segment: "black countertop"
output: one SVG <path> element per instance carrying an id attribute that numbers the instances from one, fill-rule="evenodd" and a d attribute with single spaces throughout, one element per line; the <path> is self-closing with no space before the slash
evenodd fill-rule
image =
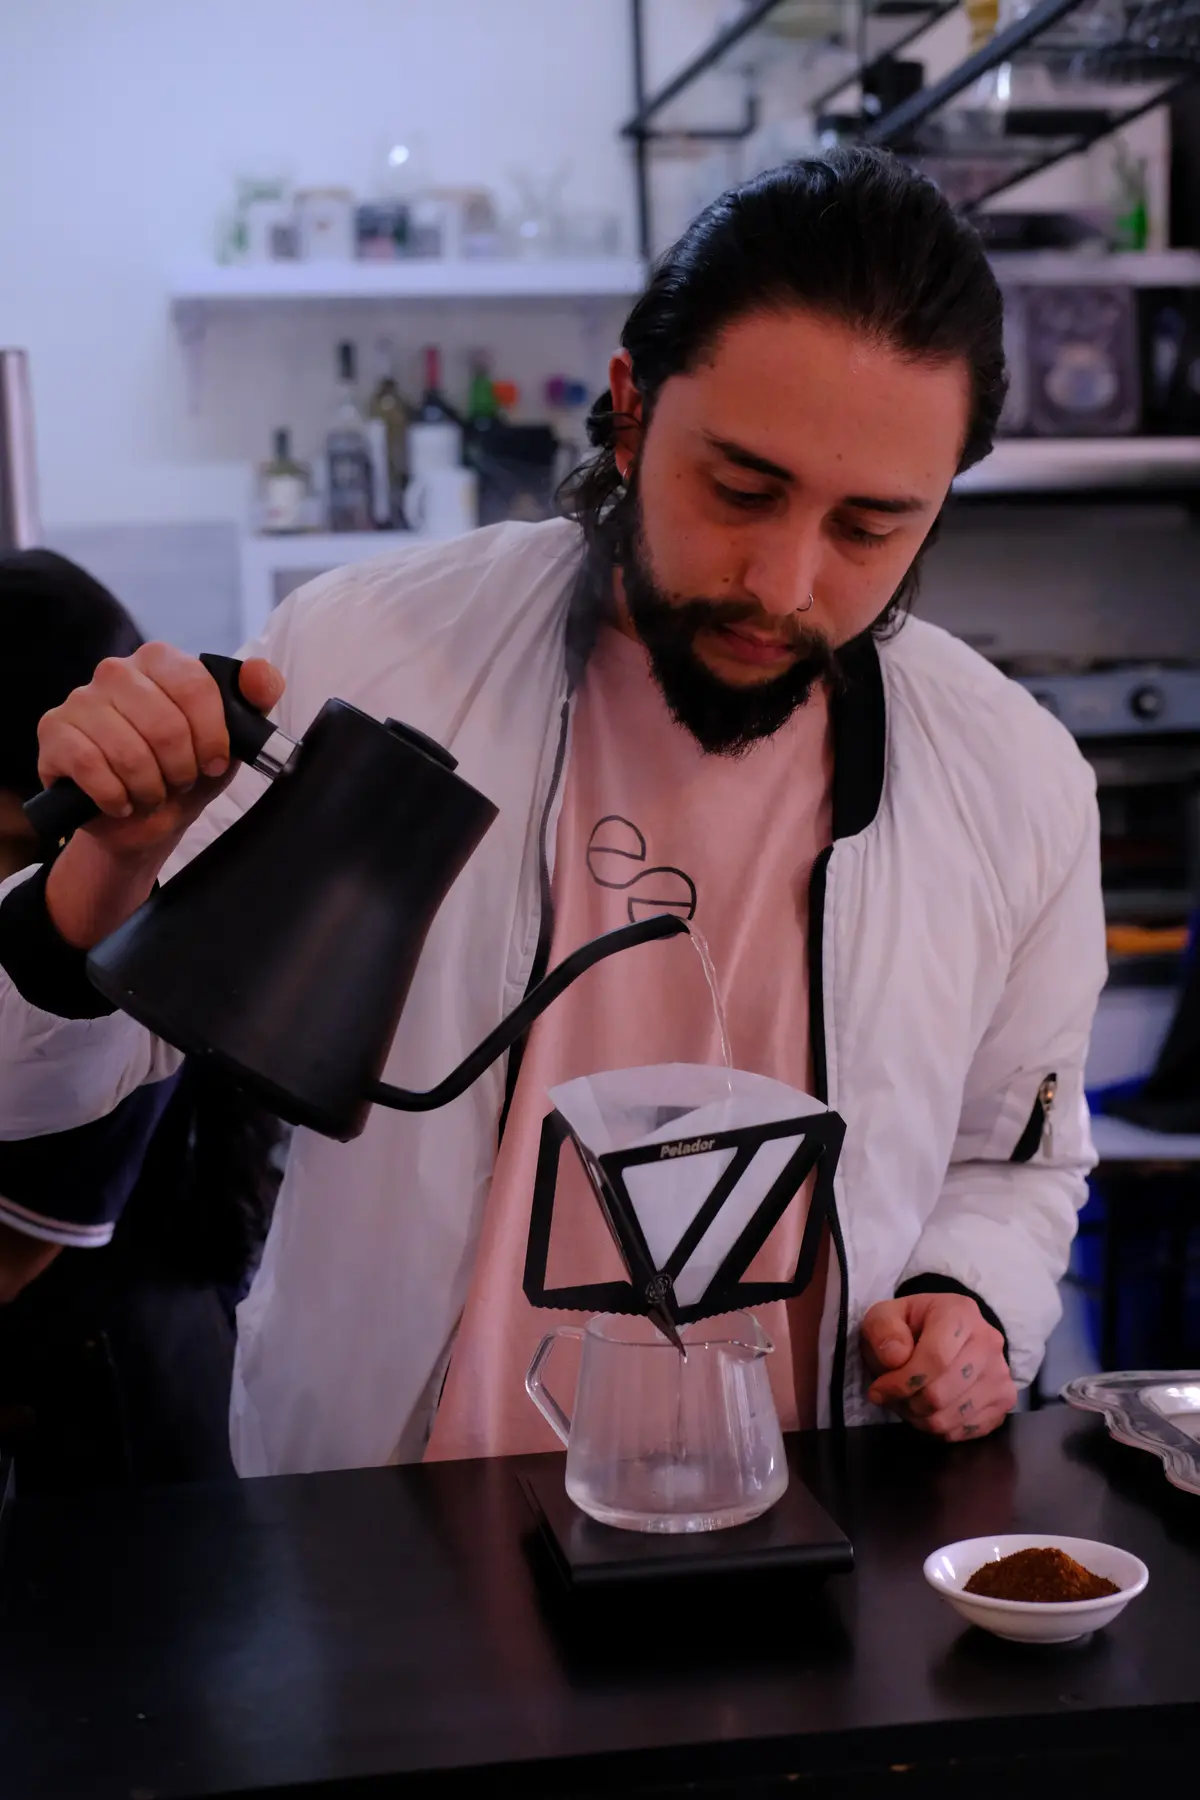
<path id="1" fill-rule="evenodd" d="M 440 1793 L 585 1796 L 612 1793 L 803 1794 L 1042 1795 L 1046 1771 L 1092 1799 L 1164 1776 L 1194 1785 L 1200 1762 L 1200 1500 L 1171 1489 L 1154 1459 L 1110 1443 L 1099 1421 L 1058 1408 L 1015 1418 L 994 1440 L 948 1450 L 897 1426 L 851 1432 L 842 1459 L 826 1433 L 792 1440 L 793 1463 L 856 1543 L 858 1570 L 815 1589 L 798 1576 L 736 1586 L 714 1606 L 656 1605 L 645 1592 L 583 1617 L 537 1577 L 521 1543 L 529 1521 L 513 1462 L 458 1463 L 17 1504 L 0 1577 L 0 1793 L 4 1800 L 157 1800 L 161 1796 Z M 1151 1586 L 1105 1634 L 1060 1650 L 1010 1646 L 969 1631 L 925 1586 L 920 1565 L 930 1550 L 958 1538 L 1007 1529 L 1068 1533 L 1120 1543 L 1148 1562 Z"/>

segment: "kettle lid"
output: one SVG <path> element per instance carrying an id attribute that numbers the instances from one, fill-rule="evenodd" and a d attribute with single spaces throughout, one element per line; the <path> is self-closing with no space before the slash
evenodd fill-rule
<path id="1" fill-rule="evenodd" d="M 389 717 L 384 723 L 387 730 L 394 735 L 415 747 L 450 771 L 457 769 L 457 760 L 446 748 L 431 737 L 410 725 Z"/>

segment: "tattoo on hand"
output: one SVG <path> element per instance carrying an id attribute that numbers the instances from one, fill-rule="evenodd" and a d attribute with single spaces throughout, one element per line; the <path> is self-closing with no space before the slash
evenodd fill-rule
<path id="1" fill-rule="evenodd" d="M 960 1414 L 965 1415 L 973 1410 L 973 1403 L 969 1398 L 960 1405 Z"/>
<path id="2" fill-rule="evenodd" d="M 979 1429 L 978 1425 L 974 1424 L 969 1424 L 962 1428 L 964 1437 L 971 1437 L 977 1434 Z"/>
<path id="3" fill-rule="evenodd" d="M 914 1374 L 908 1378 L 908 1387 L 910 1391 L 917 1391 L 925 1385 L 926 1377 L 924 1374 Z"/>
<path id="4" fill-rule="evenodd" d="M 961 1369 L 961 1376 L 964 1381 L 969 1381 L 973 1376 L 974 1372 L 973 1365 L 967 1364 Z"/>

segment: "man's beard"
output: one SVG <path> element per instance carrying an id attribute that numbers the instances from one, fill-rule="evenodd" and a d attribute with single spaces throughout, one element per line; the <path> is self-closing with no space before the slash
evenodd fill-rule
<path id="1" fill-rule="evenodd" d="M 639 498 L 634 490 L 624 498 L 630 509 L 630 527 L 623 535 L 620 563 L 626 601 L 632 622 L 649 655 L 654 676 L 671 713 L 707 753 L 738 757 L 757 743 L 774 735 L 810 697 L 819 681 L 836 687 L 841 675 L 836 651 L 823 634 L 790 616 L 781 631 L 777 620 L 767 620 L 755 602 L 671 599 L 655 579 L 646 542 Z M 780 676 L 736 686 L 715 675 L 697 655 L 693 642 L 700 631 L 751 622 L 778 632 L 797 658 Z"/>

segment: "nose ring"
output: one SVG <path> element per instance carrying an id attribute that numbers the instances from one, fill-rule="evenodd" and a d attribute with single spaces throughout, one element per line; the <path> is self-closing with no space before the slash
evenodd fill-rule
<path id="1" fill-rule="evenodd" d="M 811 591 L 807 598 L 807 602 L 794 609 L 797 613 L 806 613 L 811 610 L 814 604 L 814 596 Z"/>

